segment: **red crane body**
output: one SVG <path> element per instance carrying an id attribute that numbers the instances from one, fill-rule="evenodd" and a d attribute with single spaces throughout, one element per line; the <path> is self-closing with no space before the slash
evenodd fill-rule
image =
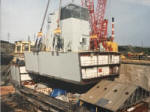
<path id="1" fill-rule="evenodd" d="M 90 40 L 90 49 L 95 49 L 95 50 L 99 49 L 99 45 L 101 42 L 104 48 L 106 48 L 107 47 L 105 42 L 107 39 L 107 30 L 108 20 L 104 19 L 105 10 L 106 8 L 106 4 L 107 0 L 97 0 L 97 5 L 98 6 L 94 7 L 94 2 L 95 4 L 94 0 L 81 0 L 82 4 L 82 6 L 87 7 L 89 12 L 89 21 L 91 29 L 90 36 L 91 37 Z"/>

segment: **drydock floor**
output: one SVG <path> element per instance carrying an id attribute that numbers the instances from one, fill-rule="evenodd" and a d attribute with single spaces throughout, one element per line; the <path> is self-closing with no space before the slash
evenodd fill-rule
<path id="1" fill-rule="evenodd" d="M 1 112 L 66 112 L 71 111 L 69 112 L 74 112 L 72 106 L 74 106 L 69 104 L 69 103 L 58 100 L 46 95 L 40 93 L 28 88 L 19 88 L 15 93 L 9 94 L 10 93 L 1 96 Z"/>
<path id="2" fill-rule="evenodd" d="M 33 105 L 28 101 L 18 94 L 16 92 L 15 94 L 3 96 L 1 98 L 1 112 L 39 112 L 42 111 Z"/>

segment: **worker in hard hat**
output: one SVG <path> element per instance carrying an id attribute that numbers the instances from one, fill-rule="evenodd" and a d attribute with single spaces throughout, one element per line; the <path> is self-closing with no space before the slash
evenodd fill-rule
<path id="1" fill-rule="evenodd" d="M 42 41 L 43 33 L 42 32 L 38 32 L 37 37 L 35 44 L 36 51 L 40 51 L 42 46 Z"/>

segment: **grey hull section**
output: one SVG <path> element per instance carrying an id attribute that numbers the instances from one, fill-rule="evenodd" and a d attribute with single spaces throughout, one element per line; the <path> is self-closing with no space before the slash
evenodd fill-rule
<path id="1" fill-rule="evenodd" d="M 31 52 L 25 52 L 25 60 L 26 70 L 29 72 L 37 73 L 37 74 L 45 76 L 53 77 L 59 79 L 63 79 L 71 81 L 80 82 L 81 80 L 81 74 L 80 70 L 79 57 L 78 53 L 72 53 L 74 52 L 66 53 L 59 53 L 57 56 L 56 53 L 52 54 L 52 52 L 41 52 L 37 53 Z"/>
<path id="2" fill-rule="evenodd" d="M 107 52 L 74 52 L 60 53 L 44 52 L 25 52 L 25 60 L 26 70 L 30 73 L 52 78 L 69 82 L 74 83 L 86 84 L 94 82 L 104 78 L 114 78 L 119 75 L 120 61 L 120 55 L 119 53 Z"/>

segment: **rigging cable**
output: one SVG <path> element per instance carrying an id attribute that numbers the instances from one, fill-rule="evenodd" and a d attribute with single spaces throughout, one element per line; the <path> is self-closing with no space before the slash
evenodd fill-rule
<path id="1" fill-rule="evenodd" d="M 40 32 L 42 32 L 44 24 L 48 10 L 49 4 L 50 4 L 50 0 L 48 0 L 47 6 L 45 12 L 42 23 L 41 27 Z"/>

